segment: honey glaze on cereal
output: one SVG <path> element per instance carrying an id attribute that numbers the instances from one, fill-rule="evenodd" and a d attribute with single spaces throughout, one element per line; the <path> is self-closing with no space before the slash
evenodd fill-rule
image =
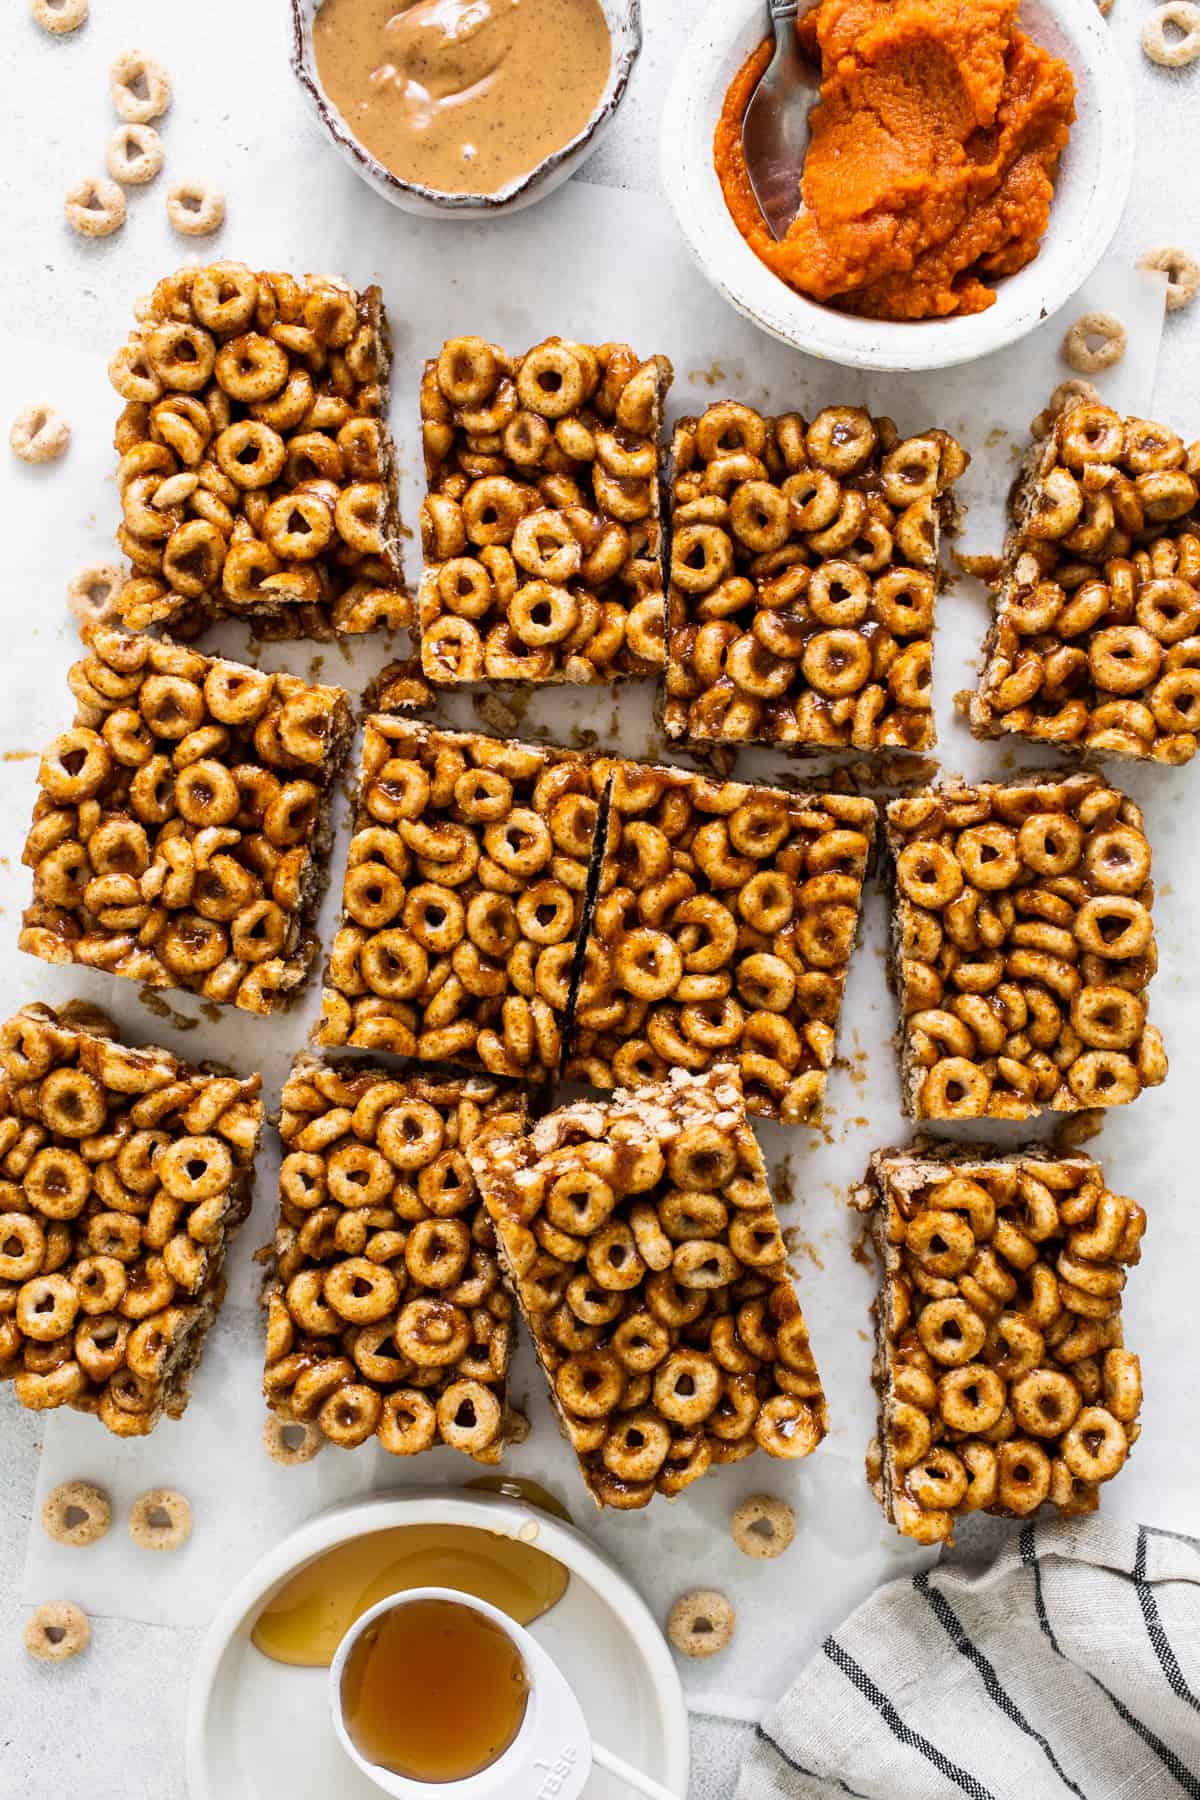
<path id="1" fill-rule="evenodd" d="M 584 130 L 604 94 L 612 59 L 611 37 L 599 0 L 323 0 L 313 26 L 314 53 L 322 86 L 361 144 L 398 177 L 444 193 L 494 194 L 526 175 Z"/>
<path id="2" fill-rule="evenodd" d="M 410 1779 L 432 1782 L 460 1781 L 488 1769 L 513 1744 L 528 1705 L 529 1679 L 519 1651 L 506 1632 L 491 1619 L 466 1606 L 445 1599 L 428 1597 L 395 1607 L 372 1622 L 353 1645 L 342 1673 L 341 1695 L 345 1728 L 359 1754 L 374 1765 Z"/>
<path id="3" fill-rule="evenodd" d="M 569 1571 L 552 1557 L 524 1540 L 472 1527 L 438 1524 L 405 1526 L 366 1535 L 333 1548 L 301 1569 L 274 1595 L 255 1622 L 251 1640 L 260 1651 L 274 1661 L 297 1667 L 329 1667 L 343 1637 L 357 1619 L 390 1595 L 421 1587 L 449 1587 L 491 1604 L 518 1623 L 526 1626 L 549 1611 L 565 1594 Z"/>

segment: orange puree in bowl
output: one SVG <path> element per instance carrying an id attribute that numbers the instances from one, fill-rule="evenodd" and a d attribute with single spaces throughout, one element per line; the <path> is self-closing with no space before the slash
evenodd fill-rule
<path id="1" fill-rule="evenodd" d="M 728 206 L 741 234 L 764 263 L 799 292 L 849 312 L 882 319 L 911 320 L 980 312 L 996 300 L 991 282 L 1035 258 L 1047 226 L 1057 164 L 1074 117 L 1074 84 L 1070 69 L 1016 28 L 1017 0 L 825 0 L 799 23 L 802 46 L 821 69 L 821 97 L 810 116 L 811 140 L 799 182 L 803 207 L 784 239 L 776 242 L 760 212 L 746 174 L 740 125 L 752 90 L 770 55 L 765 43 L 745 63 L 728 91 L 715 137 L 714 158 Z"/>

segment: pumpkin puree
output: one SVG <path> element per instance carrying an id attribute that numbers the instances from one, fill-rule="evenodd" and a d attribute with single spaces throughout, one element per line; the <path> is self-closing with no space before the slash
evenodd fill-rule
<path id="1" fill-rule="evenodd" d="M 1012 273 L 1036 257 L 1048 220 L 1056 168 L 1075 116 L 1072 71 L 1016 28 L 1017 0 L 823 0 L 798 25 L 804 53 L 821 66 L 821 96 L 810 116 L 811 140 L 799 181 L 803 207 L 782 242 L 773 238 L 748 183 L 740 128 L 749 97 L 771 54 L 766 42 L 751 55 L 729 88 L 715 136 L 715 164 L 733 220 L 759 258 L 794 289 L 846 311 L 879 319 L 908 320 L 981 312 L 995 301 L 991 279 Z"/>

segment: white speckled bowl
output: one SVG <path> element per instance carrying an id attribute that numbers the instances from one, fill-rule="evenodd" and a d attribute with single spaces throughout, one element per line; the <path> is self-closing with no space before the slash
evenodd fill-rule
<path id="1" fill-rule="evenodd" d="M 409 212 L 425 215 L 493 217 L 529 206 L 561 185 L 596 146 L 619 108 L 642 45 L 641 0 L 599 0 L 612 37 L 613 55 L 608 81 L 598 106 L 582 132 L 528 173 L 494 194 L 450 194 L 399 178 L 358 141 L 341 114 L 325 94 L 318 76 L 312 41 L 312 26 L 322 0 L 291 0 L 292 29 L 291 66 L 324 131 L 363 179 L 389 202 Z"/>
<path id="2" fill-rule="evenodd" d="M 931 321 L 887 322 L 861 319 L 818 304 L 793 291 L 764 265 L 741 237 L 728 211 L 712 160 L 713 135 L 729 83 L 765 32 L 763 0 L 711 0 L 673 79 L 662 118 L 660 148 L 662 182 L 682 234 L 705 276 L 735 308 L 767 331 L 800 350 L 848 366 L 897 371 L 937 368 L 968 362 L 1015 341 L 1062 307 L 1089 276 L 1112 240 L 1128 195 L 1133 169 L 1133 102 L 1126 75 L 1094 0 L 1023 0 L 1020 23 L 1036 41 L 1069 63 L 1075 77 L 1077 118 L 1060 165 L 1049 225 L 1039 256 L 1017 274 L 999 280 L 995 304 L 980 315 Z"/>

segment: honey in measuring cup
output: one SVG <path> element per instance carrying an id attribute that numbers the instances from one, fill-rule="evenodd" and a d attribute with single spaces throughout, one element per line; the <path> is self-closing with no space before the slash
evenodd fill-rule
<path id="1" fill-rule="evenodd" d="M 393 1607 L 372 1622 L 352 1646 L 341 1676 L 342 1716 L 347 1733 L 363 1760 L 412 1780 L 434 1783 L 460 1781 L 480 1773 L 498 1760 L 517 1737 L 528 1704 L 529 1680 L 521 1654 L 507 1633 L 490 1618 L 468 1606 L 442 1598 L 427 1597 Z"/>

